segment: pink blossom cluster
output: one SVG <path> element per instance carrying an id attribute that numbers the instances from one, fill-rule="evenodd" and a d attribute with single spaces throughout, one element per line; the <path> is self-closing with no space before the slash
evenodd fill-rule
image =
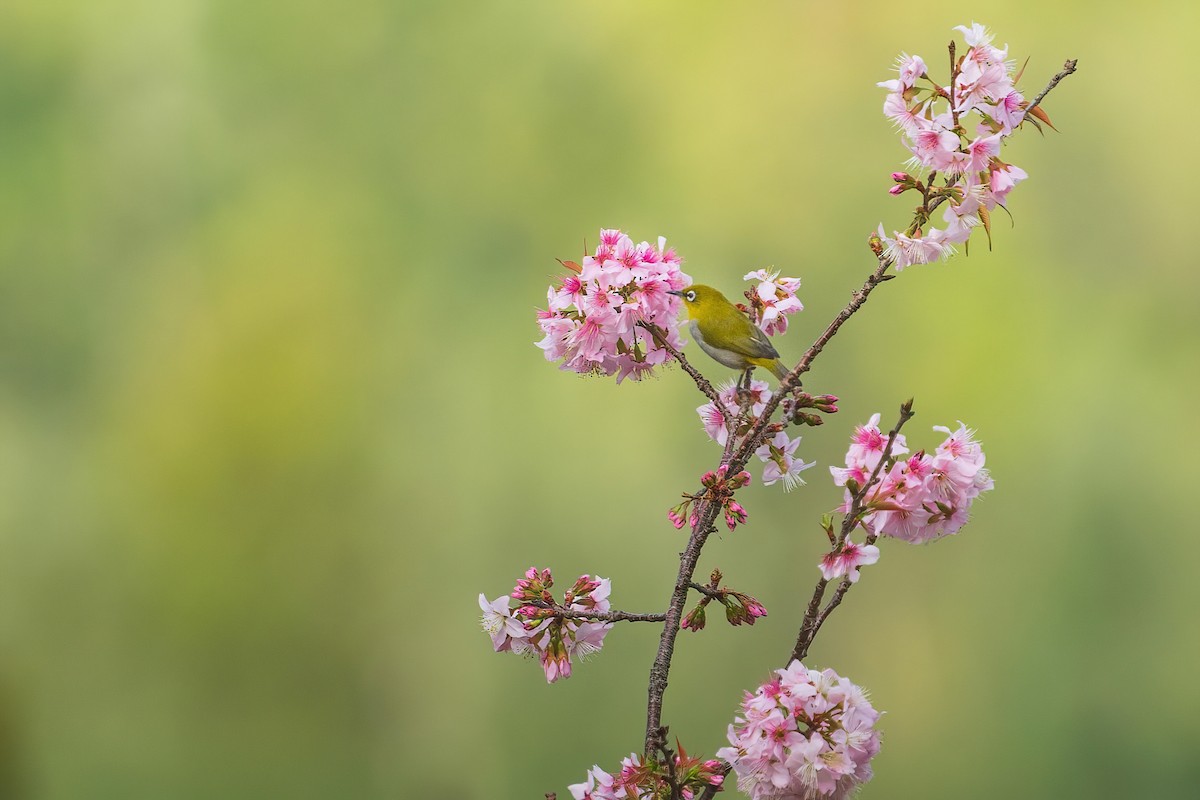
<path id="1" fill-rule="evenodd" d="M 795 455 L 802 437 L 790 438 L 782 430 L 757 449 L 756 454 L 764 464 L 762 477 L 764 485 L 771 485 L 782 480 L 787 491 L 804 484 L 799 472 L 814 466 L 815 462 L 805 462 Z M 728 442 L 729 433 L 723 414 L 717 404 L 711 401 L 697 408 L 706 434 L 722 447 Z M 748 408 L 746 417 L 740 422 L 747 429 L 755 423 L 773 396 L 766 381 L 751 380 L 748 390 Z M 740 412 L 737 387 L 732 381 L 718 387 L 718 400 L 731 417 L 737 420 Z M 836 406 L 828 406 L 835 412 Z"/>
<path id="2" fill-rule="evenodd" d="M 912 543 L 922 543 L 958 532 L 968 520 L 971 504 L 980 494 L 993 488 L 993 482 L 985 465 L 985 455 L 972 430 L 960 422 L 957 430 L 938 425 L 932 429 L 947 435 L 932 454 L 922 451 L 906 458 L 896 458 L 909 452 L 903 435 L 898 435 L 886 463 L 880 470 L 880 480 L 864 497 L 864 507 L 870 510 L 863 520 L 866 527 L 876 535 L 891 536 Z M 888 438 L 878 427 L 880 415 L 875 413 L 866 425 L 855 429 L 846 457 L 846 468 L 830 467 L 835 483 L 847 487 L 842 512 L 848 511 L 853 494 L 867 482 L 881 459 Z"/>
<path id="3" fill-rule="evenodd" d="M 740 713 L 728 730 L 730 746 L 718 750 L 716 755 L 726 760 L 738 775 L 738 789 L 756 800 L 814 800 L 818 798 L 844 799 L 872 777 L 870 762 L 880 749 L 880 737 L 875 725 L 880 715 L 870 704 L 863 689 L 829 669 L 822 671 L 807 669 L 800 661 L 794 661 L 785 669 L 776 670 L 774 678 L 745 696 Z"/>
<path id="4" fill-rule="evenodd" d="M 568 786 L 574 800 L 656 800 L 673 797 L 670 779 L 672 774 L 683 798 L 690 800 L 709 786 L 721 786 L 724 780 L 721 763 L 717 760 L 690 757 L 678 742 L 672 771 L 653 761 L 643 762 L 642 757 L 635 753 L 622 760 L 620 771 L 614 776 L 597 766 L 588 771 L 586 782 Z"/>
<path id="5" fill-rule="evenodd" d="M 561 369 L 586 374 L 616 375 L 618 383 L 628 376 L 636 381 L 652 373 L 654 367 L 667 361 L 671 357 L 639 323 L 653 324 L 663 330 L 666 340 L 677 349 L 683 346 L 677 318 L 681 301 L 669 293 L 691 285 L 691 278 L 680 270 L 681 258 L 659 238 L 657 246 L 644 242 L 637 244 L 619 230 L 603 229 L 594 255 L 583 258 L 582 266 L 563 261 L 573 272 L 548 290 L 548 310 L 538 311 L 538 323 L 545 337 L 538 344 L 549 362 L 562 360 Z"/>
<path id="6" fill-rule="evenodd" d="M 483 593 L 479 595 L 483 629 L 491 636 L 495 652 L 510 652 L 539 658 L 549 684 L 571 675 L 572 662 L 598 652 L 612 623 L 564 618 L 559 611 L 603 614 L 609 610 L 610 580 L 594 576 L 582 575 L 566 593 L 562 605 L 558 607 L 549 589 L 554 585 L 550 570 L 531 567 L 519 581 L 511 594 L 489 602 Z M 517 608 L 510 607 L 510 598 L 518 601 Z"/>
<path id="7" fill-rule="evenodd" d="M 1004 205 L 1011 188 L 1027 177 L 1027 172 L 999 158 L 1003 142 L 1023 121 L 1027 102 L 1014 85 L 1013 65 L 1005 48 L 992 47 L 992 36 L 980 23 L 959 27 L 969 48 L 957 66 L 951 87 L 940 87 L 928 76 L 925 62 L 918 56 L 901 55 L 898 64 L 898 78 L 877 84 L 889 90 L 882 112 L 898 126 L 912 155 L 909 164 L 915 171 L 930 170 L 922 179 L 903 172 L 893 173 L 893 195 L 914 189 L 930 197 L 945 197 L 944 227 L 921 227 L 888 237 L 880 224 L 879 234 L 897 272 L 908 265 L 932 262 L 952 255 L 955 245 L 966 243 L 976 227 L 983 225 L 990 235 L 990 210 Z M 934 187 L 935 172 L 944 176 L 943 185 Z"/>
<path id="8" fill-rule="evenodd" d="M 782 334 L 786 332 L 788 324 L 787 316 L 803 310 L 803 305 L 795 294 L 800 286 L 800 279 L 787 277 L 779 278 L 780 272 L 761 269 L 746 274 L 743 280 L 759 282 L 748 294 L 759 326 L 769 335 Z"/>

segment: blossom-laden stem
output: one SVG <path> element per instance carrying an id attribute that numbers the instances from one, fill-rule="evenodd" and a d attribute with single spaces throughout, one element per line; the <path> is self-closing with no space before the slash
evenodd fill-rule
<path id="1" fill-rule="evenodd" d="M 876 286 L 894 277 L 885 273 L 894 261 L 887 257 L 878 241 L 872 236 L 871 247 L 877 258 L 877 267 L 847 304 L 805 352 L 794 368 L 786 375 L 754 424 L 735 449 L 731 444 L 735 434 L 732 417 L 717 396 L 710 382 L 687 362 L 683 354 L 665 342 L 653 326 L 645 326 L 692 378 L 698 387 L 719 409 L 731 434 L 721 461 L 733 474 L 743 469 L 767 432 L 770 421 L 782 400 L 801 385 L 801 376 L 811 369 L 813 362 L 846 321 L 860 309 Z M 658 650 L 650 671 L 645 753 L 653 753 L 663 736 L 661 713 L 674 646 L 691 582 L 703 547 L 709 535 L 716 530 L 713 523 L 720 508 L 719 504 L 701 500 L 696 509 L 697 520 L 685 549 L 680 555 L 680 568 L 667 612 Z M 802 659 L 823 622 L 840 602 L 848 588 L 848 578 L 844 578 L 829 606 L 822 610 L 820 606 L 828 581 L 818 581 L 791 658 Z M 1064 78 L 1075 71 L 1077 60 L 1069 60 L 1027 107 L 1032 110 Z M 700 796 L 701 800 L 710 800 L 719 788 L 710 785 Z M 946 197 L 940 196 L 928 204 L 929 212 L 942 203 Z M 898 426 L 889 440 L 887 451 L 891 449 Z M 870 535 L 867 543 L 874 543 L 875 537 Z"/>
<path id="2" fill-rule="evenodd" d="M 797 639 L 789 660 L 804 660 L 813 640 L 827 618 L 841 602 L 852 583 L 848 575 L 843 577 L 833 597 L 824 609 L 819 608 L 829 581 L 823 578 L 818 581 L 802 622 Z M 890 432 L 879 461 L 869 478 L 852 497 L 851 505 L 844 517 L 833 551 L 840 549 L 851 531 L 860 523 L 864 500 L 871 489 L 879 482 L 883 467 L 888 460 L 901 429 L 914 414 L 911 399 L 901 406 L 898 421 Z M 877 537 L 875 533 L 869 533 L 865 544 L 873 544 Z"/>

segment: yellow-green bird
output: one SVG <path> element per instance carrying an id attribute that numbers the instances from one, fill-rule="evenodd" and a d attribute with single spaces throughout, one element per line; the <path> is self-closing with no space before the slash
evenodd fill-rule
<path id="1" fill-rule="evenodd" d="M 691 335 L 706 353 L 721 364 L 740 371 L 747 371 L 756 366 L 767 368 L 782 382 L 789 370 L 779 359 L 779 355 L 765 333 L 719 291 L 707 285 L 693 285 L 687 289 L 668 292 L 682 298 L 688 314 Z"/>

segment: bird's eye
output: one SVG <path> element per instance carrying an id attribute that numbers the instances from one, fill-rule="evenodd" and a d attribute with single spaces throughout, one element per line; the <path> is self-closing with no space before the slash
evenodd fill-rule
<path id="1" fill-rule="evenodd" d="M 696 292 L 690 289 L 685 295 L 685 299 L 690 302 L 695 302 L 696 298 Z"/>

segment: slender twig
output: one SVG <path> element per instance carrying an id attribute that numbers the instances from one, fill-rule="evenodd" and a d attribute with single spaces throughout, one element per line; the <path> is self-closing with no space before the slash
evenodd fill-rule
<path id="1" fill-rule="evenodd" d="M 708 397 L 717 407 L 724 419 L 727 429 L 731 429 L 733 422 L 732 416 L 721 401 L 718 394 L 709 380 L 704 377 L 687 359 L 682 353 L 668 342 L 661 329 L 652 323 L 638 322 L 637 325 L 649 331 L 655 340 L 656 344 L 668 352 L 680 365 L 683 370 L 693 379 L 700 391 Z"/>
<path id="2" fill-rule="evenodd" d="M 1056 74 L 1042 90 L 1035 96 L 1034 100 L 1029 103 L 1025 110 L 1026 115 L 1036 107 L 1037 107 L 1047 94 L 1058 85 L 1059 82 L 1069 75 L 1075 72 L 1077 63 L 1077 59 L 1070 59 L 1065 61 L 1062 71 Z"/>
<path id="3" fill-rule="evenodd" d="M 709 535 L 717 530 L 712 524 L 721 508 L 720 504 L 705 500 L 697 502 L 696 513 L 697 519 L 684 551 L 680 555 L 680 567 L 667 611 L 658 649 L 650 671 L 648 686 L 647 722 L 645 748 L 647 754 L 654 749 L 655 736 L 661 724 L 662 701 L 667 687 L 674 646 L 679 630 L 683 611 L 696 567 L 703 547 Z"/>
<path id="4" fill-rule="evenodd" d="M 602 622 L 663 622 L 667 619 L 664 613 L 646 613 L 642 614 L 626 612 L 617 610 L 605 612 L 594 612 L 573 610 L 560 607 L 556 607 L 553 611 L 555 615 L 564 619 L 588 620 Z"/>
<path id="5" fill-rule="evenodd" d="M 811 369 L 812 363 L 838 331 L 863 305 L 876 286 L 895 276 L 885 274 L 893 261 L 880 249 L 875 247 L 877 266 L 860 289 L 852 294 L 851 299 L 805 352 L 794 368 L 786 375 L 754 424 L 736 447 L 732 443 L 736 435 L 735 422 L 711 385 L 655 327 L 639 323 L 654 335 L 657 343 L 672 355 L 705 395 L 714 402 L 723 417 L 729 436 L 721 461 L 732 473 L 742 470 L 769 429 L 770 421 L 782 400 L 799 386 L 802 375 Z M 646 737 L 646 754 L 654 751 L 661 724 L 662 703 L 684 606 L 701 551 L 709 535 L 716 530 L 712 525 L 720 509 L 719 504 L 701 499 L 695 508 L 697 519 L 685 549 L 680 555 L 680 567 L 665 618 L 659 645 L 649 676 Z M 828 583 L 822 579 L 818 584 L 801 629 L 801 636 L 809 629 L 802 648 L 799 641 L 795 652 L 802 650 L 805 655 L 820 625 L 829 614 L 818 610 Z M 1075 71 L 1075 60 L 1070 60 L 1026 109 L 1034 108 L 1065 76 Z M 927 205 L 930 212 L 946 200 L 945 196 L 938 196 Z M 700 797 L 711 798 L 716 787 L 709 787 Z M 831 611 L 837 605 L 832 600 L 826 611 Z M 846 589 L 838 588 L 843 597 Z"/>
<path id="6" fill-rule="evenodd" d="M 726 595 L 726 591 L 702 585 L 693 581 L 689 583 L 690 588 L 694 589 L 709 598 L 715 600 L 720 600 Z"/>

